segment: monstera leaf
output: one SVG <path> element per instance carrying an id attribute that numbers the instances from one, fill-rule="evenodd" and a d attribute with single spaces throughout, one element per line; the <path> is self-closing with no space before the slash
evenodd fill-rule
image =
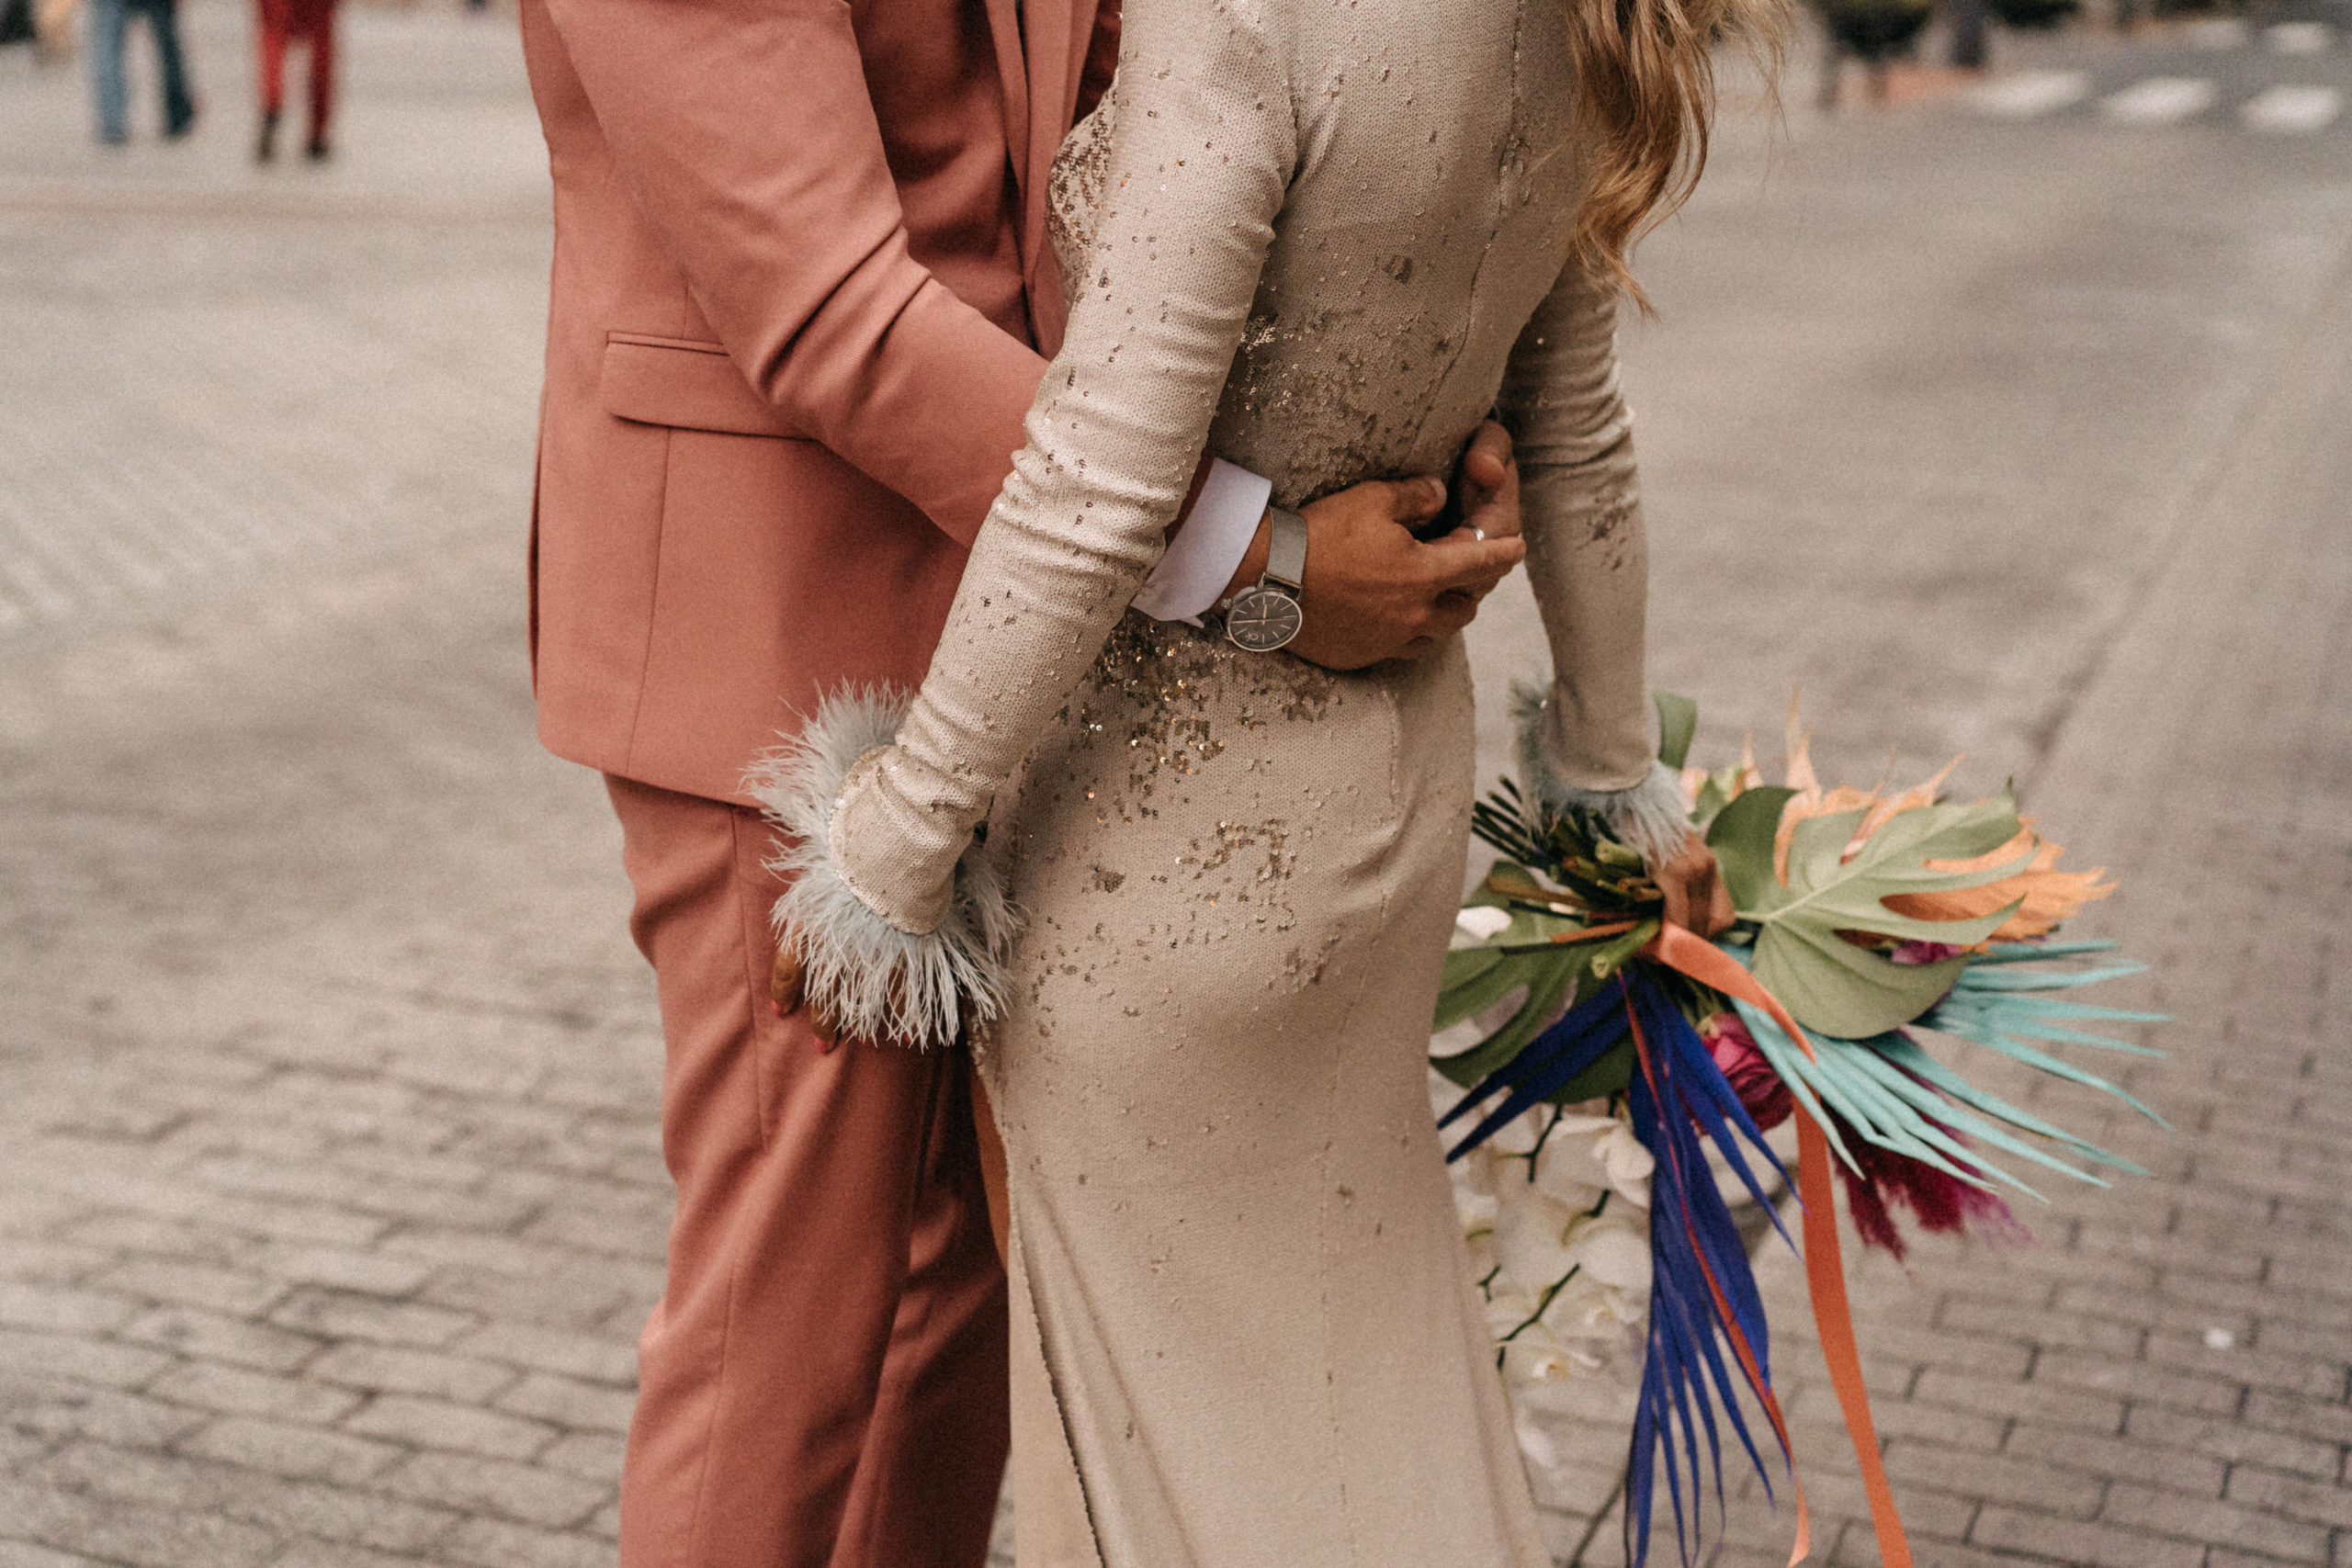
<path id="1" fill-rule="evenodd" d="M 1925 805 L 1894 813 L 1848 853 L 1867 812 L 1861 809 L 1805 818 L 1797 824 L 1789 846 L 1785 883 L 1774 871 L 1773 840 L 1790 791 L 1760 788 L 1747 792 L 1723 809 L 1708 831 L 1740 919 L 1758 925 L 1753 971 L 1803 1026 L 1845 1039 L 1869 1039 L 1917 1018 L 1943 996 L 1968 964 L 1965 954 L 1937 963 L 1898 964 L 1840 935 L 1850 931 L 1965 947 L 1985 941 L 2018 907 L 2013 903 L 1976 919 L 1926 920 L 1896 913 L 1883 901 L 1888 897 L 1978 886 L 2015 874 L 2031 858 L 2030 842 L 2018 856 L 1965 871 L 1938 869 L 1936 863 L 1981 860 L 2018 837 L 2019 826 L 2009 793 L 1974 805 Z"/>

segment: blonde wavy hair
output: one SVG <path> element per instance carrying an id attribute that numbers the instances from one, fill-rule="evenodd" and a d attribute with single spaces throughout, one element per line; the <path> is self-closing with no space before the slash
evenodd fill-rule
<path id="1" fill-rule="evenodd" d="M 1676 210 L 1691 193 L 1706 163 L 1716 103 L 1713 50 L 1719 45 L 1741 48 L 1754 62 L 1770 92 L 1778 78 L 1790 17 L 1789 0 L 1562 0 L 1568 10 L 1580 89 L 1580 112 L 1594 146 L 1591 183 L 1585 197 L 1577 239 L 1578 258 L 1597 277 L 1614 282 L 1646 312 L 1649 304 L 1629 268 L 1630 253 L 1638 240 Z"/>

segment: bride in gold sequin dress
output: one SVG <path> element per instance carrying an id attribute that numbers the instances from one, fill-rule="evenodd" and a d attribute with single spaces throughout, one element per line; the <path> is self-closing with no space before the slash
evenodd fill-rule
<path id="1" fill-rule="evenodd" d="M 1016 1519 L 1022 1568 L 1535 1568 L 1547 1562 L 1430 1122 L 1423 1058 L 1464 858 L 1474 764 L 1473 702 L 1463 649 L 1343 674 L 1126 612 L 1204 447 L 1270 478 L 1286 507 L 1371 477 L 1444 470 L 1491 407 L 1517 438 L 1529 560 L 1556 673 L 1524 747 L 1541 788 L 1606 812 L 1664 859 L 1679 850 L 1679 801 L 1652 764 L 1642 666 L 1645 551 L 1612 342 L 1625 232 L 1660 193 L 1622 188 L 1629 164 L 1657 173 L 1662 102 L 1679 129 L 1704 120 L 1703 17 L 1656 0 L 1619 7 L 1635 27 L 1685 27 L 1645 56 L 1566 0 L 1128 0 L 1117 84 L 1056 165 L 1057 244 L 1072 295 L 1069 325 L 919 695 L 849 694 L 825 707 L 763 785 L 789 838 L 777 924 L 816 1003 L 861 1037 L 952 1040 L 960 1005 L 984 1018 L 975 1043 L 1009 1159 Z M 1592 101 L 1595 53 L 1622 77 L 1615 103 Z"/>

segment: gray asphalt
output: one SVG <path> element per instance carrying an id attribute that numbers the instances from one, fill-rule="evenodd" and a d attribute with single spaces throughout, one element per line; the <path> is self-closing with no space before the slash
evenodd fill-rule
<path id="1" fill-rule="evenodd" d="M 521 553 L 548 251 L 543 161 L 507 18 L 363 8 L 347 18 L 348 107 L 334 164 L 251 168 L 243 18 L 226 0 L 188 0 L 205 122 L 194 141 L 92 147 L 78 78 L 0 59 L 0 1566 L 611 1562 L 612 1484 L 636 1325 L 658 1288 L 665 1193 L 652 1129 L 658 1064 L 650 982 L 624 938 L 616 839 L 594 779 L 535 750 L 521 645 Z M 1963 795 L 2008 780 L 2080 863 L 2113 865 L 2127 889 L 2082 921 L 2164 965 L 2123 998 L 2175 1011 L 2174 1058 L 2131 1079 L 2179 1129 L 2168 1137 L 2060 1097 L 2050 1107 L 2146 1163 L 2150 1179 L 2058 1199 L 2026 1253 L 1922 1247 L 1910 1275 L 1872 1259 L 1856 1284 L 1882 1432 L 1922 1564 L 2352 1562 L 2352 1306 L 2342 926 L 2352 848 L 2352 119 L 2296 136 L 2248 130 L 2237 107 L 2276 82 L 2352 88 L 2346 52 L 2278 53 L 2258 33 L 2212 48 L 2181 31 L 2000 40 L 2000 73 L 2085 72 L 2082 98 L 2027 119 L 1992 117 L 1958 94 L 1825 118 L 1799 69 L 1783 125 L 1736 117 L 1700 197 L 1640 258 L 1659 317 L 1623 334 L 1654 544 L 1653 678 L 1702 702 L 1702 750 L 1727 757 L 1749 730 L 1769 770 L 1797 688 L 1827 777 L 1916 777 L 1961 750 Z M 1823 1562 L 1877 1562 L 1808 1345 L 1792 1268 L 1765 1265 Z M 1551 1405 L 1568 1468 L 1544 1492 L 1563 1557 L 1611 1563 L 1623 1390 L 1596 1382 Z M 1475 630 L 1488 772 L 1499 767 L 1501 683 L 1541 664 L 1532 606 L 1508 587 Z M 2098 100 L 2156 75 L 2213 80 L 2213 107 L 2176 126 L 2115 124 Z M 1784 1561 L 1787 1523 L 1736 1489 L 1724 1564 Z"/>

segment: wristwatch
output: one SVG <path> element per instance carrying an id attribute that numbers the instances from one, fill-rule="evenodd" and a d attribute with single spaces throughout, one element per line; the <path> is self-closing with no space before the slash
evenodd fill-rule
<path id="1" fill-rule="evenodd" d="M 1269 507 L 1272 525 L 1268 562 L 1259 581 L 1235 596 L 1225 611 L 1225 633 L 1236 646 L 1251 652 L 1272 652 L 1290 643 L 1303 627 L 1302 587 L 1307 549 L 1307 525 L 1300 513 L 1277 505 Z"/>

